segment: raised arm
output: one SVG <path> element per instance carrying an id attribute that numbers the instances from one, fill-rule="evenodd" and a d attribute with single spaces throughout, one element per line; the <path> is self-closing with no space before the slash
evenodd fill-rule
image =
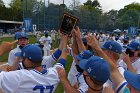
<path id="1" fill-rule="evenodd" d="M 71 48 L 72 46 L 72 50 L 73 56 L 75 56 L 79 54 L 78 45 L 76 40 L 75 31 L 75 29 L 72 34 L 72 40 L 73 40 L 72 44 Z"/>
<path id="2" fill-rule="evenodd" d="M 74 30 L 75 36 L 76 34 L 76 39 L 78 46 L 79 53 L 80 52 L 84 51 L 82 50 L 86 50 L 86 49 L 82 41 L 82 39 L 80 35 L 80 31 L 79 27 L 76 27 Z"/>

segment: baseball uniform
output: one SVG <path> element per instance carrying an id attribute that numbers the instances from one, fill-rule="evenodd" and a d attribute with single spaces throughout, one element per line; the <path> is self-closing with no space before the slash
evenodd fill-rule
<path id="1" fill-rule="evenodd" d="M 0 75 L 0 89 L 5 93 L 54 93 L 55 90 L 59 82 L 59 79 L 58 74 L 56 69 L 57 67 L 61 67 L 64 68 L 65 64 L 66 61 L 64 59 L 60 59 L 59 62 L 54 65 L 55 66 L 47 69 L 44 69 L 44 70 L 40 72 L 34 69 L 28 70 L 25 69 L 13 71 L 7 72 L 1 72 Z"/>

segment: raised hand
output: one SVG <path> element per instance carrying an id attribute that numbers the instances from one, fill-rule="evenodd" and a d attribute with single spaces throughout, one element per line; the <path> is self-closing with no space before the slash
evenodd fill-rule
<path id="1" fill-rule="evenodd" d="M 11 50 L 17 42 L 17 40 L 14 41 L 10 43 L 11 42 L 2 42 L 1 46 L 0 47 L 0 55 L 1 55 Z"/>
<path id="2" fill-rule="evenodd" d="M 74 32 L 76 37 L 80 38 L 81 33 L 79 27 L 77 25 L 76 28 L 72 31 Z"/>
<path id="3" fill-rule="evenodd" d="M 87 44 L 93 48 L 94 49 L 100 48 L 99 47 L 98 41 L 95 36 L 96 35 L 91 35 L 86 37 L 87 43 Z"/>

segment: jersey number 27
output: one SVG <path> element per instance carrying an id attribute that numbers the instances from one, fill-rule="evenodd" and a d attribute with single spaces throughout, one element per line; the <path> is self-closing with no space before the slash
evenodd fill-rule
<path id="1" fill-rule="evenodd" d="M 48 86 L 38 85 L 34 87 L 33 90 L 34 91 L 38 90 L 39 88 L 40 92 L 40 93 L 44 93 L 45 88 L 46 89 L 50 90 L 49 93 L 52 93 L 54 86 L 52 85 L 53 86 Z"/>

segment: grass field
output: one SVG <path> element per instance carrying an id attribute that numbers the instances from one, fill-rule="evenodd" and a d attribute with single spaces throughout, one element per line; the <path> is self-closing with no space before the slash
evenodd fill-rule
<path id="1" fill-rule="evenodd" d="M 66 68 L 66 72 L 68 72 L 71 65 L 72 59 L 72 57 L 68 56 L 66 66 L 65 70 Z M 8 57 L 8 53 L 5 54 L 1 56 L 0 57 L 0 62 L 7 62 Z M 56 93 L 63 93 L 64 90 L 62 86 L 60 85 L 62 84 L 59 84 L 55 92 Z M 12 37 L 3 37 L 5 38 L 1 38 L 0 44 L 2 41 L 9 41 L 10 42 L 14 40 L 14 38 Z M 36 43 L 35 37 L 34 36 L 30 36 L 29 41 L 31 44 Z M 53 42 L 53 46 L 54 48 L 58 47 L 58 44 L 54 43 Z"/>

